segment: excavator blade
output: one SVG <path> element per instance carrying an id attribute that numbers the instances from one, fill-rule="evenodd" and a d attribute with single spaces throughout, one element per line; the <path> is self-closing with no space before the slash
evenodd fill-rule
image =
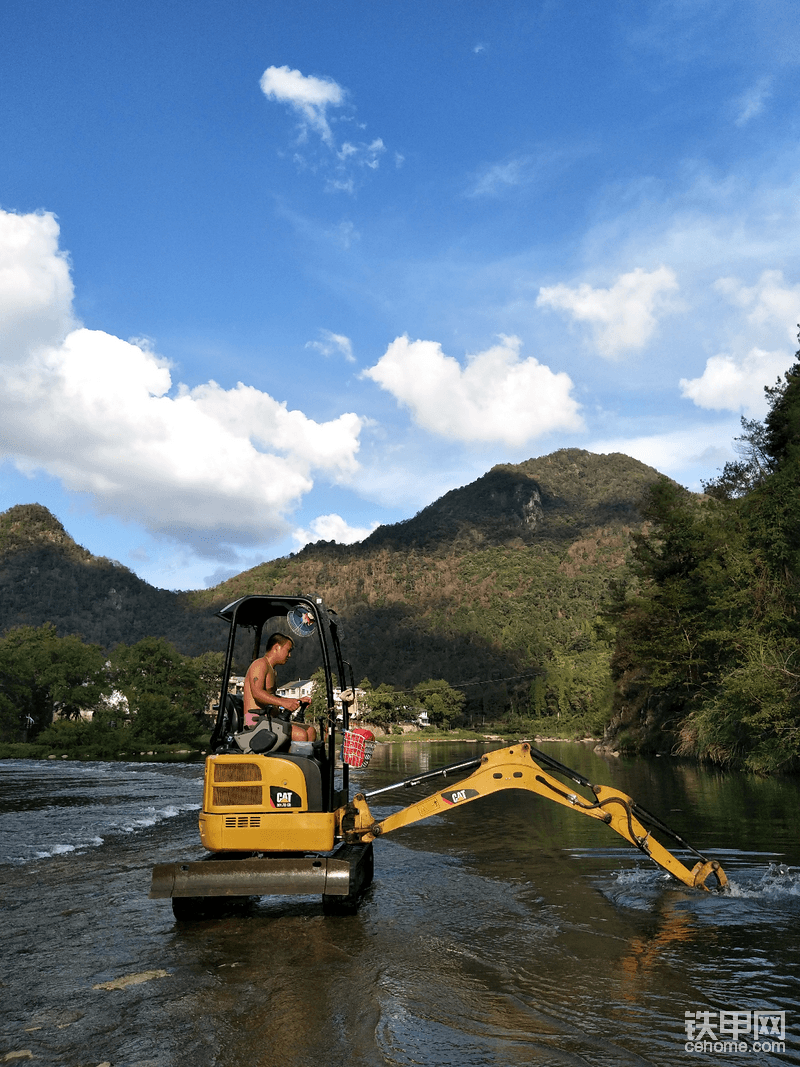
<path id="1" fill-rule="evenodd" d="M 370 845 L 343 845 L 330 855 L 308 856 L 251 857 L 232 859 L 219 858 L 225 854 L 217 854 L 202 861 L 156 865 L 153 869 L 150 898 L 208 898 L 274 895 L 293 895 L 356 896 L 372 879 L 372 850 Z"/>

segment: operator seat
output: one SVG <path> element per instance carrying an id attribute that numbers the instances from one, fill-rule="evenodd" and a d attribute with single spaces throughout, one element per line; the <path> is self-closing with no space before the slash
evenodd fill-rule
<path id="1" fill-rule="evenodd" d="M 255 726 L 234 733 L 234 740 L 239 749 L 246 753 L 253 753 L 265 755 L 275 752 L 288 750 L 290 746 L 292 729 L 291 718 L 288 713 L 278 713 L 274 715 L 265 712 L 258 716 Z"/>
<path id="2" fill-rule="evenodd" d="M 243 727 L 243 696 L 239 694 L 235 694 L 227 693 L 225 697 L 225 710 L 229 717 L 230 728 L 228 732 L 234 734 L 241 731 Z"/>

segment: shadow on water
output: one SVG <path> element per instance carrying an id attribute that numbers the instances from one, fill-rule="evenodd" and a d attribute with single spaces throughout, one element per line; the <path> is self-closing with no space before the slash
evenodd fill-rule
<path id="1" fill-rule="evenodd" d="M 526 793 L 501 794 L 404 829 L 376 843 L 376 878 L 357 916 L 324 918 L 318 898 L 265 898 L 214 921 L 176 925 L 167 902 L 147 899 L 151 864 L 201 855 L 196 833 L 201 768 L 121 765 L 49 766 L 12 761 L 0 767 L 5 797 L 13 796 L 0 871 L 4 928 L 2 1055 L 29 1051 L 35 1063 L 61 1065 L 273 1067 L 450 1066 L 721 1063 L 720 1052 L 686 1052 L 685 1012 L 785 1011 L 785 1051 L 769 1054 L 748 1048 L 746 1063 L 800 1062 L 800 950 L 795 932 L 800 908 L 800 848 L 793 824 L 799 792 L 796 780 L 759 782 L 663 761 L 602 760 L 581 745 L 547 750 L 594 781 L 616 784 L 725 866 L 733 889 L 726 897 L 695 892 L 676 884 L 603 826 Z M 357 775 L 356 788 L 368 789 L 465 757 L 466 745 L 379 746 L 371 767 Z M 384 814 L 426 794 L 421 788 L 379 798 L 375 813 Z M 122 988 L 97 988 L 123 979 Z"/>

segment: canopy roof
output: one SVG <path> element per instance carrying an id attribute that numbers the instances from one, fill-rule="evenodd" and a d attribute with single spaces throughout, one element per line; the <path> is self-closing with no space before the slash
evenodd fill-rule
<path id="1" fill-rule="evenodd" d="M 250 626 L 257 626 L 276 616 L 285 615 L 299 605 L 308 608 L 317 618 L 317 608 L 324 609 L 322 598 L 311 595 L 281 596 L 258 595 L 254 594 L 242 597 L 218 611 L 216 615 L 230 624 L 235 615 L 237 625 Z"/>

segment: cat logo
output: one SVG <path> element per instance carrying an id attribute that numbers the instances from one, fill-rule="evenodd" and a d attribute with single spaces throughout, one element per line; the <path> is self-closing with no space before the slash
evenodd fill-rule
<path id="1" fill-rule="evenodd" d="M 302 807 L 302 798 L 298 793 L 286 788 L 270 786 L 270 800 L 272 808 L 283 809 L 298 808 Z"/>
<path id="2" fill-rule="evenodd" d="M 449 805 L 454 805 L 464 801 L 472 799 L 480 795 L 478 791 L 473 789 L 461 789 L 459 790 L 453 790 L 442 794 L 442 799 Z"/>

